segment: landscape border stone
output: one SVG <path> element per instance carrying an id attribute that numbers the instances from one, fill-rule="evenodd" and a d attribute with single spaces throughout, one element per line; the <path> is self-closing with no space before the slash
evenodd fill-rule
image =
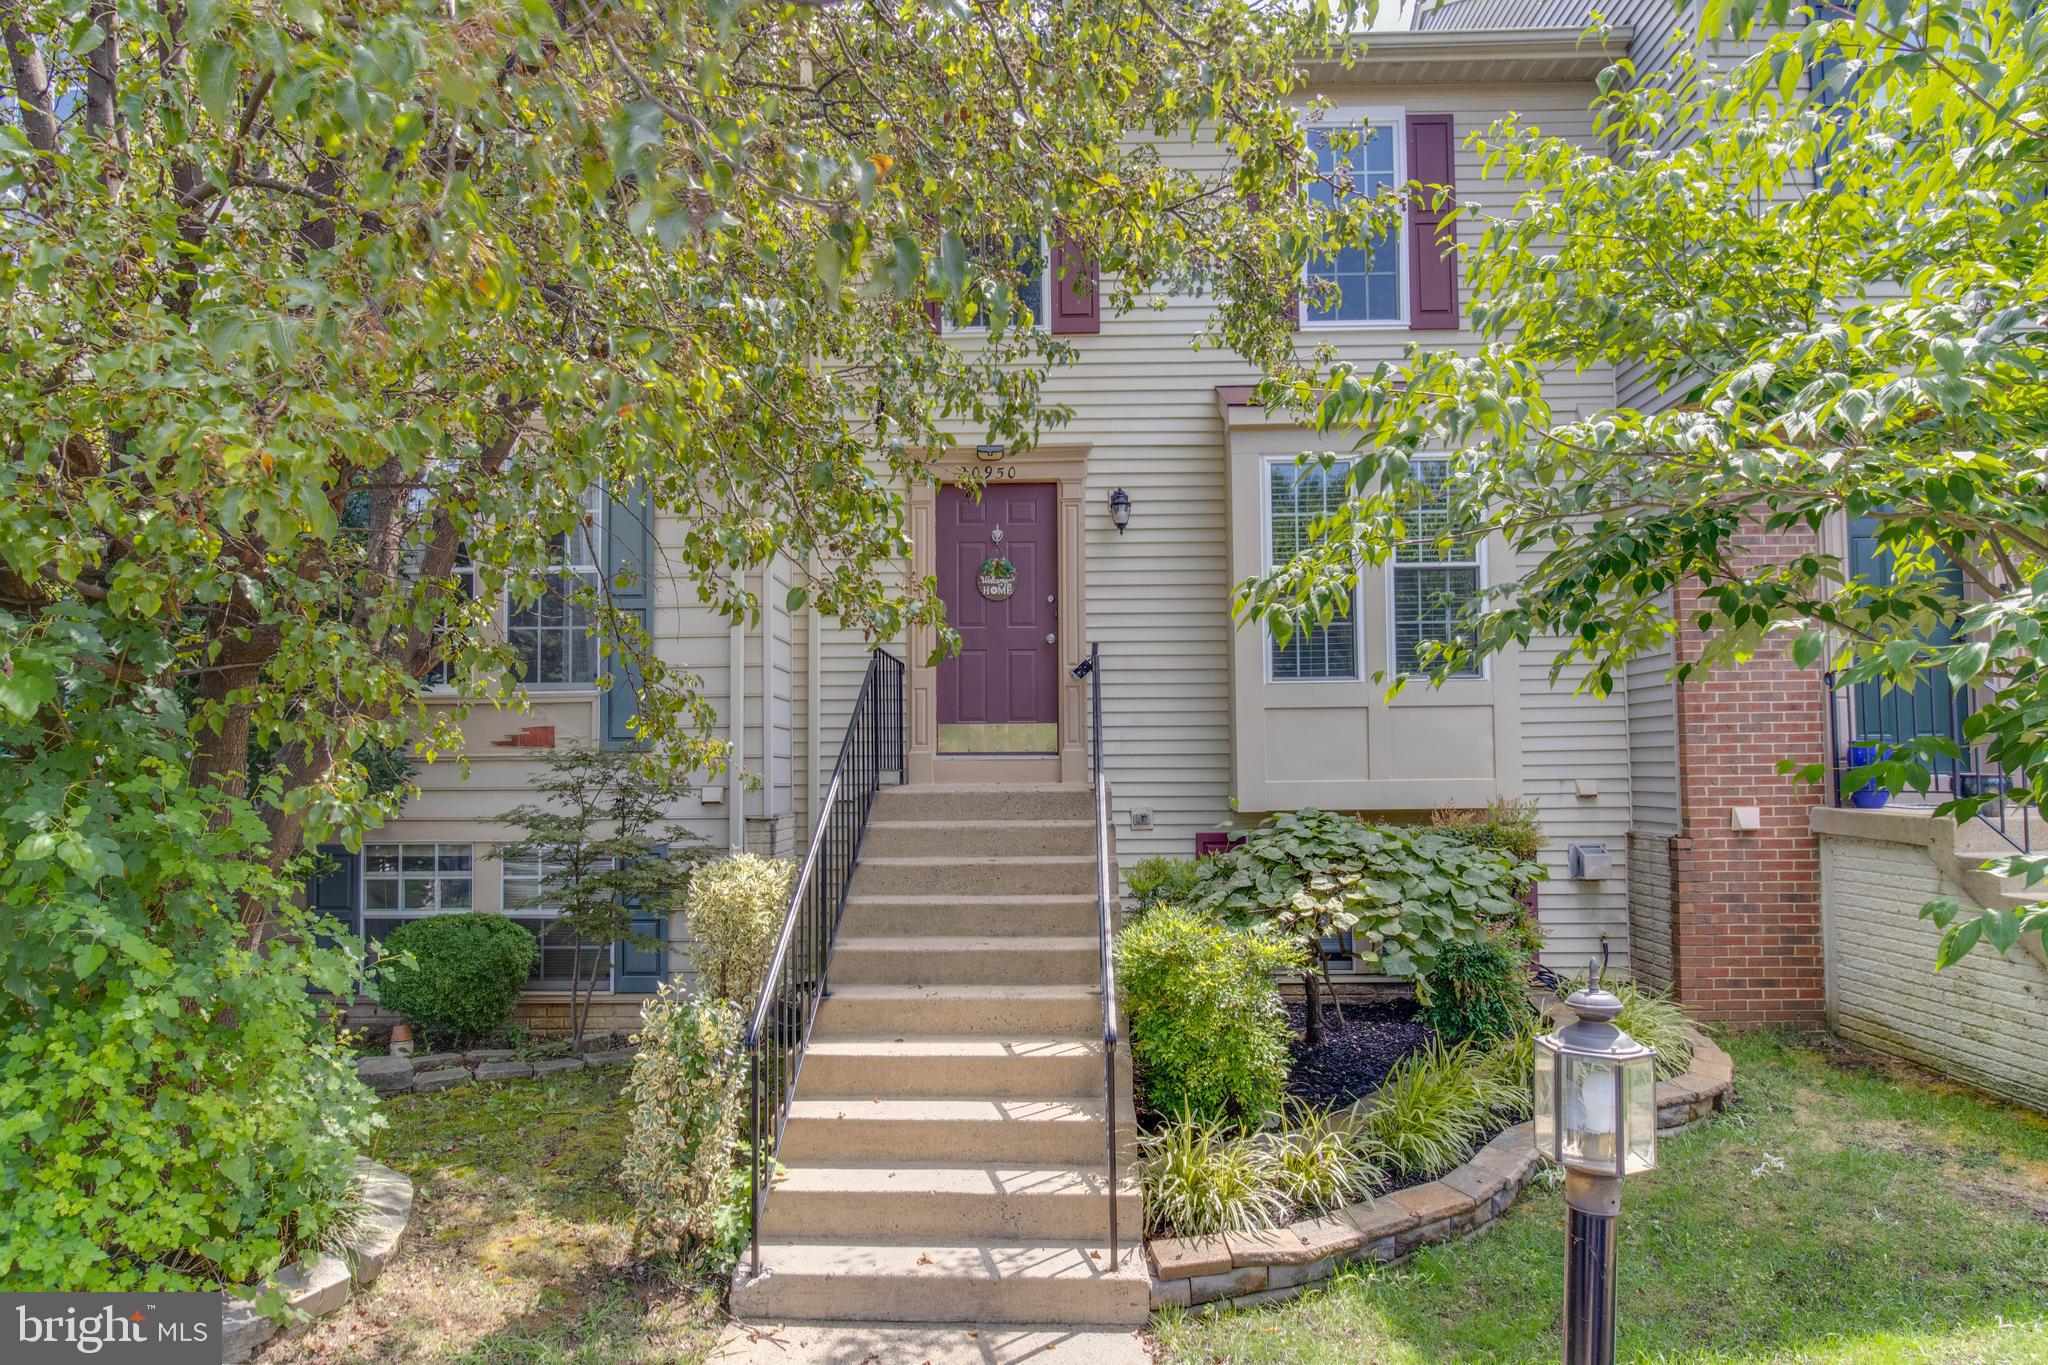
<path id="1" fill-rule="evenodd" d="M 1341 1211 L 1263 1232 L 1192 1238 L 1148 1239 L 1152 1308 L 1175 1305 L 1205 1312 L 1253 1307 L 1289 1298 L 1336 1273 L 1346 1263 L 1395 1261 L 1424 1246 L 1471 1235 L 1489 1225 L 1509 1208 L 1536 1173 L 1540 1160 L 1532 1145 L 1531 1123 L 1519 1123 L 1498 1134 L 1470 1160 L 1441 1177 Z M 1687 1072 L 1656 1085 L 1660 1135 L 1682 1130 L 1726 1107 L 1733 1090 L 1733 1059 L 1709 1039 L 1689 1027 L 1695 1052 Z"/>
<path id="2" fill-rule="evenodd" d="M 414 1197 L 413 1182 L 397 1171 L 360 1156 L 354 1159 L 361 1203 L 337 1254 L 321 1254 L 275 1272 L 266 1283 L 282 1292 L 296 1317 L 282 1330 L 277 1320 L 257 1313 L 252 1305 L 259 1288 L 246 1286 L 239 1294 L 222 1294 L 222 1365 L 241 1365 L 274 1339 L 301 1334 L 314 1319 L 337 1312 L 353 1294 L 374 1282 L 393 1257 L 408 1225 Z"/>
<path id="3" fill-rule="evenodd" d="M 417 1055 L 375 1055 L 359 1058 L 356 1064 L 357 1078 L 380 1096 L 436 1091 L 476 1081 L 484 1082 L 520 1079 L 566 1071 L 630 1063 L 636 1052 L 631 1047 L 588 1051 L 567 1056 L 523 1061 L 508 1049 L 479 1049 L 464 1053 L 441 1053 Z"/>

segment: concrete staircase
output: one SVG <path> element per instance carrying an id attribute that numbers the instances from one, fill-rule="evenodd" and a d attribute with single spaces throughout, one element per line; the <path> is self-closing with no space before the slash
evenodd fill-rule
<path id="1" fill-rule="evenodd" d="M 805 1058 L 762 1223 L 762 1275 L 750 1278 L 744 1258 L 736 1275 L 732 1309 L 744 1322 L 1137 1325 L 1147 1318 L 1149 1283 L 1140 1242 L 1143 1215 L 1130 1161 L 1131 1115 L 1127 1068 L 1118 1068 L 1120 1265 L 1112 1269 L 1106 1252 L 1108 1216 L 1092 792 L 1084 786 L 907 786 L 882 791 L 873 809 L 829 971 L 829 989 Z"/>

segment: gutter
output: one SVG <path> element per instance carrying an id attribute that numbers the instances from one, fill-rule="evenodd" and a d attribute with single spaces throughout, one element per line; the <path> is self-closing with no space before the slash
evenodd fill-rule
<path id="1" fill-rule="evenodd" d="M 1397 64 L 1445 68 L 1442 73 L 1430 72 L 1425 79 L 1471 81 L 1470 66 L 1480 63 L 1509 67 L 1505 73 L 1490 73 L 1486 79 L 1591 80 L 1603 68 L 1628 54 L 1634 34 L 1630 27 L 1618 26 L 1594 36 L 1579 27 L 1565 27 L 1385 32 L 1363 37 L 1350 65 L 1332 59 L 1306 62 L 1303 67 L 1314 84 L 1372 83 L 1379 68 Z"/>

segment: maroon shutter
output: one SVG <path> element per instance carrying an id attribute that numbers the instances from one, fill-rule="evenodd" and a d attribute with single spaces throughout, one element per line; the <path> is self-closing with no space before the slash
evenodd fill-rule
<path id="1" fill-rule="evenodd" d="M 1053 294 L 1049 331 L 1055 334 L 1099 334 L 1100 327 L 1099 267 L 1078 242 L 1061 233 L 1055 237 L 1052 256 Z"/>
<path id="2" fill-rule="evenodd" d="M 1454 204 L 1448 199 L 1439 207 L 1433 189 L 1424 189 L 1411 197 L 1408 210 L 1408 250 L 1410 270 L 1410 326 L 1415 329 L 1456 329 L 1459 319 L 1455 222 L 1445 221 Z M 1455 136 L 1453 116 L 1446 114 L 1410 114 L 1405 121 L 1409 178 L 1425 187 L 1442 186 L 1455 191 Z"/>

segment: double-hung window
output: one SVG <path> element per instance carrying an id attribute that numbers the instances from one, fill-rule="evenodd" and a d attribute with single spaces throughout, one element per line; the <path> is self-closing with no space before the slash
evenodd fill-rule
<path id="1" fill-rule="evenodd" d="M 559 865 L 533 858 L 505 858 L 502 862 L 502 902 L 506 916 L 534 934 L 541 949 L 528 976 L 528 987 L 545 990 L 568 989 L 574 983 L 593 982 L 600 991 L 610 987 L 611 958 L 610 945 L 587 943 L 556 923 L 560 908 L 547 900 L 548 885 L 565 870 Z"/>
<path id="2" fill-rule="evenodd" d="M 1018 239 L 997 233 L 971 245 L 968 252 L 981 267 L 992 275 L 1005 270 L 1015 272 L 1011 305 L 1013 309 L 1027 311 L 1034 325 L 1044 329 L 1050 322 L 1046 307 L 1049 254 L 1038 235 Z M 954 332 L 980 332 L 989 330 L 991 319 L 986 306 L 977 309 L 972 321 L 955 325 L 949 323 L 947 330 Z"/>
<path id="3" fill-rule="evenodd" d="M 1309 261 L 1303 305 L 1305 325 L 1399 324 L 1406 318 L 1402 231 L 1398 224 L 1379 234 Z M 1377 195 L 1406 181 L 1402 115 L 1392 110 L 1335 110 L 1308 128 L 1308 141 L 1321 175 L 1309 188 L 1311 199 L 1328 208 Z"/>
<path id="4" fill-rule="evenodd" d="M 1450 463 L 1443 459 L 1416 460 L 1411 468 L 1421 496 L 1404 517 L 1406 535 L 1396 548 L 1391 578 L 1394 670 L 1401 674 L 1419 674 L 1425 670 L 1424 646 L 1429 643 L 1475 645 L 1477 636 L 1462 615 L 1483 587 L 1482 548 L 1474 537 L 1447 537 L 1450 512 L 1445 486 Z M 1479 668 L 1472 666 L 1460 670 L 1458 676 L 1479 676 Z"/>
<path id="5" fill-rule="evenodd" d="M 524 605 L 507 604 L 506 632 L 526 686 L 592 686 L 600 673 L 593 610 L 578 599 L 587 590 L 595 590 L 602 577 L 597 545 L 604 507 L 602 489 L 592 486 L 584 495 L 584 524 L 575 531 L 554 537 L 552 567 L 543 577 L 539 597 Z"/>
<path id="6" fill-rule="evenodd" d="M 366 844 L 363 850 L 363 926 L 365 937 L 379 942 L 403 921 L 445 912 L 468 911 L 473 907 L 473 847 L 466 843 L 407 843 L 397 844 Z"/>
<path id="7" fill-rule="evenodd" d="M 1338 461 L 1328 467 L 1296 464 L 1292 459 L 1275 459 L 1266 464 L 1265 492 L 1268 565 L 1276 568 L 1311 546 L 1314 524 L 1345 505 L 1349 461 Z M 1284 643 L 1268 636 L 1269 675 L 1274 682 L 1311 681 L 1357 681 L 1361 675 L 1356 590 L 1350 602 L 1326 624 L 1306 623 Z"/>

